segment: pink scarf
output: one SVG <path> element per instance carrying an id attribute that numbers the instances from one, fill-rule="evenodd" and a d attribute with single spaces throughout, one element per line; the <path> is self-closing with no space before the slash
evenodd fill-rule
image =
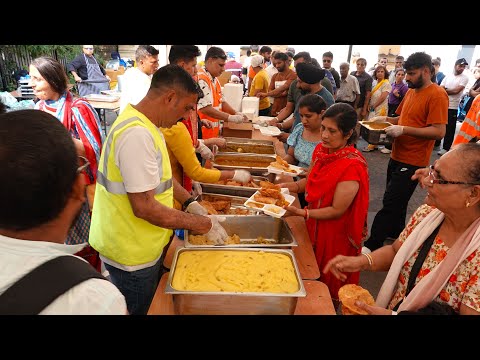
<path id="1" fill-rule="evenodd" d="M 457 240 L 448 252 L 445 258 L 430 272 L 421 279 L 404 300 L 399 307 L 397 311 L 405 311 L 403 310 L 415 311 L 424 307 L 436 298 L 447 282 L 451 275 L 456 269 L 469 255 L 480 247 L 480 218 L 477 218 L 469 227 Z M 440 225 L 444 218 L 444 213 L 437 209 L 433 209 L 416 227 L 401 246 L 392 263 L 390 269 L 377 297 L 376 305 L 386 308 L 390 302 L 396 286 L 400 272 L 406 262 L 429 236 L 436 227 Z"/>

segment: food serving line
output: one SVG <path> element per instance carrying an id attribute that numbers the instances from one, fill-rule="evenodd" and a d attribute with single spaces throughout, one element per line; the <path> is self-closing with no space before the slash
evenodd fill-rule
<path id="1" fill-rule="evenodd" d="M 319 280 L 320 276 L 320 270 L 317 264 L 304 219 L 298 216 L 292 216 L 285 219 L 298 245 L 291 248 L 294 254 L 299 273 L 306 293 L 305 297 L 299 297 L 296 303 L 294 313 L 296 315 L 334 315 L 336 314 L 327 286 Z M 164 292 L 169 286 L 168 281 L 170 273 L 169 271 L 162 276 L 147 315 L 175 315 L 174 296 L 170 293 Z M 180 252 L 186 242 L 174 236 L 164 259 L 163 266 L 167 269 L 171 269 L 178 247 Z M 265 140 L 273 142 L 277 154 L 283 157 L 285 155 L 284 144 L 273 137 L 262 135 L 260 131 L 255 129 L 252 134 L 252 139 L 257 140 Z M 274 183 L 280 183 L 293 181 L 292 175 L 278 174 L 275 179 Z M 292 205 L 299 206 L 298 196 L 294 194 L 295 199 Z M 212 166 L 208 162 L 207 167 Z M 228 315 L 228 310 L 224 313 Z"/>

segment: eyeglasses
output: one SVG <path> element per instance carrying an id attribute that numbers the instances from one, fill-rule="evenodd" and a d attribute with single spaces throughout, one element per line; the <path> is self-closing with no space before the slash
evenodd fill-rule
<path id="1" fill-rule="evenodd" d="M 323 62 L 331 63 L 332 60 L 327 59 L 323 59 Z"/>
<path id="2" fill-rule="evenodd" d="M 84 164 L 78 167 L 77 170 L 77 174 L 82 172 L 85 171 L 90 164 L 90 163 L 87 158 L 86 158 L 82 156 L 78 156 L 84 163 Z"/>
<path id="3" fill-rule="evenodd" d="M 93 47 L 84 47 L 83 49 L 89 50 L 93 50 Z"/>
<path id="4" fill-rule="evenodd" d="M 434 171 L 434 165 L 430 165 L 429 167 L 429 171 L 428 175 L 430 178 L 429 183 L 432 184 L 450 184 L 469 185 L 480 185 L 479 183 L 460 182 L 458 181 L 449 181 L 441 179 L 437 179 L 435 176 Z"/>

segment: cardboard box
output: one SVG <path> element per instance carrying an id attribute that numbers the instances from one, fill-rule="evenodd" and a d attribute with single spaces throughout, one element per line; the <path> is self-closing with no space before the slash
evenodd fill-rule
<path id="1" fill-rule="evenodd" d="M 224 122 L 222 132 L 222 136 L 225 137 L 230 137 L 243 138 L 252 139 L 253 131 L 253 125 L 250 123 L 245 123 L 235 124 L 237 123 Z"/>
<path id="2" fill-rule="evenodd" d="M 125 72 L 125 67 L 121 66 L 119 66 L 118 70 L 108 69 L 105 70 L 107 75 L 110 77 L 111 81 L 117 81 L 117 76 L 119 75 L 123 75 Z"/>

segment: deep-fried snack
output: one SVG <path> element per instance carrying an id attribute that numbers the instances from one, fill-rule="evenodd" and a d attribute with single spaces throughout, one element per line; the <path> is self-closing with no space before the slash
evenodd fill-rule
<path id="1" fill-rule="evenodd" d="M 271 197 L 277 199 L 284 199 L 283 195 L 282 194 L 279 189 L 268 189 L 262 188 L 258 190 L 262 196 Z"/>
<path id="2" fill-rule="evenodd" d="M 338 296 L 340 301 L 342 305 L 342 315 L 366 315 L 368 314 L 365 310 L 361 309 L 355 305 L 355 301 L 359 300 L 369 305 L 374 305 L 375 303 L 373 296 L 369 292 L 369 291 L 360 286 L 353 284 L 348 284 L 341 287 L 338 292 Z"/>
<path id="3" fill-rule="evenodd" d="M 257 203 L 251 201 L 245 204 L 249 206 L 250 207 L 259 208 L 263 208 L 265 205 L 261 203 Z"/>
<path id="4" fill-rule="evenodd" d="M 222 211 L 223 212 L 231 208 L 231 201 L 229 200 L 216 200 L 210 202 L 214 209 L 218 211 Z"/>
<path id="5" fill-rule="evenodd" d="M 287 169 L 289 166 L 288 162 L 287 162 L 282 158 L 278 155 L 276 155 L 276 162 L 280 164 L 281 165 L 285 166 Z"/>
<path id="6" fill-rule="evenodd" d="M 290 167 L 288 166 L 286 166 L 280 163 L 276 162 L 271 162 L 269 165 L 282 170 L 286 172 L 295 173 L 296 173 L 296 171 L 288 168 Z"/>
<path id="7" fill-rule="evenodd" d="M 277 199 L 270 197 L 263 196 L 259 194 L 255 194 L 254 196 L 254 200 L 262 203 L 269 204 L 276 204 L 277 200 Z"/>
<path id="8" fill-rule="evenodd" d="M 206 209 L 207 209 L 209 215 L 217 215 L 218 213 L 213 206 L 212 203 L 206 200 L 203 200 L 198 203 Z"/>
<path id="9" fill-rule="evenodd" d="M 269 181 L 265 181 L 261 180 L 260 182 L 259 180 L 259 184 L 262 188 L 271 189 L 279 189 L 280 191 L 280 186 L 278 184 L 274 184 Z"/>

